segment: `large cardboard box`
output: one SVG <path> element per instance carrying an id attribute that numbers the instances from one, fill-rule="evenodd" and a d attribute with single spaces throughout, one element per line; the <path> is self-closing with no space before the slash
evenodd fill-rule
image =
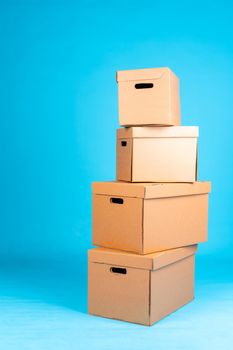
<path id="1" fill-rule="evenodd" d="M 88 295 L 88 310 L 90 314 L 142 324 L 147 325 L 151 325 L 182 306 L 192 300 L 194 296 L 194 254 L 196 250 L 196 246 L 188 246 L 159 253 L 155 253 L 143 256 L 125 252 L 101 248 L 89 250 Z"/>
<path id="2" fill-rule="evenodd" d="M 119 182 L 98 182 L 93 184 L 93 245 L 145 254 L 207 241 L 208 204 L 208 194 L 210 191 L 210 182 L 196 182 L 192 184 L 183 183 L 183 184 L 170 183 L 158 184 L 149 183 L 139 184 Z"/>
<path id="3" fill-rule="evenodd" d="M 169 68 L 153 68 L 151 69 L 130 70 L 117 72 L 119 110 L 119 122 L 121 126 L 142 125 L 180 125 L 180 107 L 179 84 L 179 80 Z"/>
<path id="4" fill-rule="evenodd" d="M 180 126 L 176 127 L 141 127 L 121 128 L 117 130 L 117 150 L 116 173 L 117 180 L 136 182 L 194 182 L 197 178 L 197 149 L 198 127 Z"/>

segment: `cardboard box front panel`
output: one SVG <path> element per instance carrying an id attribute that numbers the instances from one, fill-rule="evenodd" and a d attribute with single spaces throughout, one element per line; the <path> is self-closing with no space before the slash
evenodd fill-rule
<path id="1" fill-rule="evenodd" d="M 149 324 L 149 293 L 150 271 L 141 269 L 132 268 L 121 266 L 113 266 L 101 263 L 89 262 L 88 281 L 88 312 L 95 315 L 98 315 L 110 318 L 123 320 L 132 322 Z"/>
<path id="2" fill-rule="evenodd" d="M 141 254 L 145 254 L 202 242 L 207 241 L 208 203 L 208 194 L 185 196 L 181 196 L 165 198 L 146 199 L 126 197 L 113 197 L 106 195 L 99 195 L 93 194 L 93 243 L 94 245 L 134 252 Z M 115 198 L 116 204 L 112 198 Z"/>
<path id="3" fill-rule="evenodd" d="M 118 88 L 119 112 L 119 123 L 124 126 L 135 125 L 180 125 L 180 109 L 179 86 L 179 79 L 169 70 L 164 70 L 161 76 L 155 79 L 149 79 L 125 81 L 118 81 Z"/>
<path id="4" fill-rule="evenodd" d="M 117 176 L 117 180 L 137 182 L 194 182 L 197 177 L 197 138 L 174 137 L 176 138 L 147 138 L 119 139 L 117 142 L 117 162 L 116 166 Z"/>
<path id="5" fill-rule="evenodd" d="M 93 244 L 96 245 L 113 248 L 117 248 L 126 247 L 126 250 L 133 251 L 142 251 L 142 226 L 143 204 L 143 199 L 141 198 L 121 197 L 93 194 L 93 218 L 92 222 L 93 228 L 92 232 Z"/>
<path id="6" fill-rule="evenodd" d="M 124 266 L 112 265 L 89 261 L 88 284 L 88 312 L 95 315 L 137 323 L 147 325 L 151 325 L 169 314 L 193 299 L 194 291 L 194 255 L 179 260 L 161 268 L 153 271 L 149 270 Z"/>

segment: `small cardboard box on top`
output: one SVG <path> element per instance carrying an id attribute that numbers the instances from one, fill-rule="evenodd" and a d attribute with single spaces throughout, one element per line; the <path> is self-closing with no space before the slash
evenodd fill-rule
<path id="1" fill-rule="evenodd" d="M 210 182 L 196 182 L 191 184 L 185 183 L 181 184 L 171 183 L 148 183 L 140 184 L 136 183 L 114 182 L 98 182 L 92 184 L 93 192 L 93 209 L 92 213 L 93 245 L 133 252 L 140 254 L 146 254 L 203 242 L 207 240 L 208 206 L 208 194 L 210 191 Z"/>
<path id="2" fill-rule="evenodd" d="M 179 80 L 169 68 L 153 68 L 151 69 L 145 69 L 121 71 L 117 72 L 118 91 L 119 111 L 119 124 L 123 126 L 142 125 L 164 125 L 168 126 L 175 125 L 180 125 L 180 107 L 179 84 Z"/>
<path id="3" fill-rule="evenodd" d="M 190 126 L 176 126 L 174 127 L 139 127 L 121 128 L 117 130 L 117 149 L 116 174 L 117 180 L 133 182 L 194 182 L 197 178 L 197 149 L 198 127 Z"/>
<path id="4" fill-rule="evenodd" d="M 182 306 L 192 300 L 194 296 L 194 256 L 197 246 L 186 247 L 170 250 L 164 252 L 149 254 L 145 256 L 108 249 L 100 248 L 89 250 L 88 259 L 88 310 L 90 314 L 142 324 L 147 325 L 151 325 Z"/>

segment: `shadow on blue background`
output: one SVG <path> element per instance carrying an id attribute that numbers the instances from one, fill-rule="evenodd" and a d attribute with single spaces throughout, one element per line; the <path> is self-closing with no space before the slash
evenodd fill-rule
<path id="1" fill-rule="evenodd" d="M 100 349 L 119 347 L 125 348 L 155 345 L 159 348 L 206 348 L 209 344 L 213 348 L 229 348 L 232 306 L 232 251 L 233 247 L 232 228 L 233 224 L 232 207 L 233 144 L 232 137 L 233 66 L 232 17 L 233 5 L 228 1 L 165 2 L 149 1 L 53 1 L 5 0 L 0 2 L 0 110 L 1 114 L 0 141 L 0 218 L 1 292 L 0 344 L 3 349 L 48 349 L 59 348 L 85 349 L 89 347 Z M 91 317 L 86 314 L 86 250 L 91 247 L 91 182 L 115 179 L 115 131 L 118 126 L 117 113 L 117 88 L 115 77 L 115 70 L 153 67 L 170 66 L 181 79 L 182 125 L 200 125 L 199 154 L 199 179 L 212 181 L 213 189 L 210 199 L 209 224 L 209 242 L 199 246 L 197 269 L 196 301 L 150 329 L 109 320 Z"/>

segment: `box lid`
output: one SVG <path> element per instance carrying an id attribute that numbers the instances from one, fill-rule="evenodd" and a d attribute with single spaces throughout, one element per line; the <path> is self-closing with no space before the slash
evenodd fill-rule
<path id="1" fill-rule="evenodd" d="M 118 181 L 113 181 L 111 182 L 94 182 L 92 185 L 92 190 L 94 194 L 99 194 L 104 195 L 126 197 L 132 197 L 150 199 L 157 198 L 161 198 L 181 196 L 201 194 L 208 193 L 211 191 L 211 182 L 199 182 L 199 181 L 192 183 L 130 183 Z"/>
<path id="2" fill-rule="evenodd" d="M 159 68 L 149 68 L 145 69 L 129 70 L 117 71 L 116 76 L 117 83 L 118 82 L 128 81 L 132 81 L 141 80 L 139 81 L 146 80 L 152 80 L 161 78 L 165 73 L 169 73 L 172 71 L 168 68 L 166 67 L 163 67 Z"/>
<path id="3" fill-rule="evenodd" d="M 118 128 L 117 131 L 117 135 L 118 139 L 135 138 L 166 138 L 183 137 L 187 138 L 188 137 L 198 137 L 198 133 L 199 129 L 197 126 L 174 126 L 164 127 L 160 126 L 156 127 L 151 126 L 149 127 L 136 127 Z"/>
<path id="4" fill-rule="evenodd" d="M 192 245 L 184 247 L 173 249 L 168 250 L 144 255 L 140 255 L 119 250 L 110 249 L 104 248 L 95 248 L 88 251 L 89 261 L 98 263 L 102 263 L 110 265 L 118 266 L 131 267 L 142 269 L 152 270 L 156 270 L 162 267 L 170 264 L 189 256 L 194 254 L 197 249 L 197 245 Z"/>

